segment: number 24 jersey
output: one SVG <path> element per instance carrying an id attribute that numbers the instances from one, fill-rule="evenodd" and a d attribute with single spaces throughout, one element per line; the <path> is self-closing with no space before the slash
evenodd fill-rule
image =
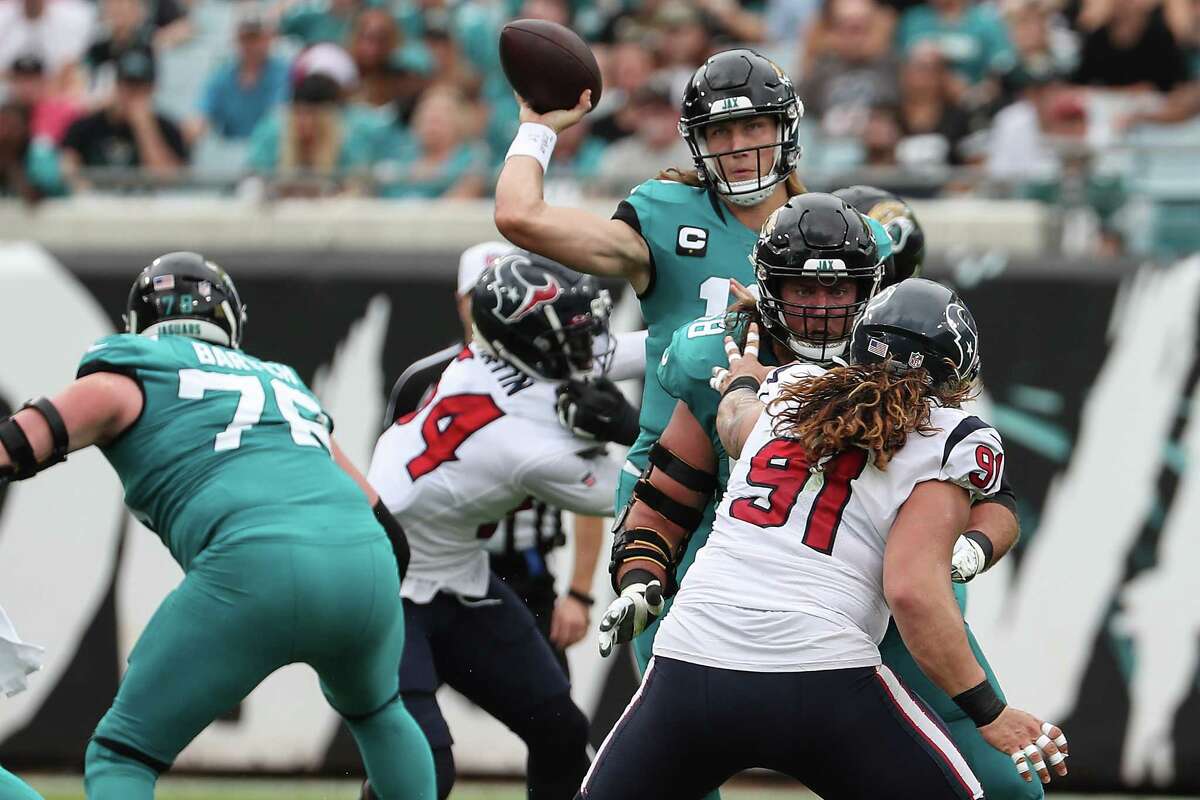
<path id="1" fill-rule="evenodd" d="M 472 344 L 448 365 L 425 404 L 390 427 L 378 441 L 367 477 L 405 530 L 413 554 L 401 595 L 417 603 L 427 602 L 440 590 L 475 598 L 486 593 L 489 571 L 484 541 L 495 532 L 495 522 L 532 499 L 578 513 L 600 516 L 610 515 L 620 463 L 603 454 L 596 442 L 576 437 L 558 422 L 555 410 L 556 382 L 530 380 L 508 363 L 491 357 Z"/>
<path id="2" fill-rule="evenodd" d="M 759 397 L 768 403 L 734 465 L 707 545 L 700 551 L 657 638 L 654 653 L 710 666 L 757 671 L 799 671 L 879 665 L 878 644 L 886 630 L 890 614 L 883 592 L 883 561 L 888 534 L 900 509 L 918 483 L 930 480 L 950 481 L 977 496 L 989 496 L 999 489 L 1003 473 L 1004 450 L 997 430 L 958 408 L 932 407 L 930 422 L 935 431 L 927 435 L 913 433 L 883 471 L 874 466 L 867 451 L 855 447 L 829 458 L 814 472 L 798 442 L 775 435 L 771 401 L 784 384 L 822 371 L 811 365 L 792 365 L 775 370 L 764 384 Z"/>

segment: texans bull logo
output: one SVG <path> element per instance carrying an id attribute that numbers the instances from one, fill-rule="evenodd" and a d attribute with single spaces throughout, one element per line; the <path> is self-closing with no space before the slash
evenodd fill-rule
<path id="1" fill-rule="evenodd" d="M 562 288 L 554 276 L 546 275 L 547 284 L 533 284 L 524 276 L 516 265 L 511 265 L 510 270 L 521 286 L 511 285 L 502 289 L 497 287 L 497 304 L 494 310 L 497 316 L 510 323 L 515 322 L 527 316 L 541 306 L 552 302 L 558 298 L 562 292 Z M 504 308 L 506 304 L 515 304 L 515 308 L 505 314 Z"/>

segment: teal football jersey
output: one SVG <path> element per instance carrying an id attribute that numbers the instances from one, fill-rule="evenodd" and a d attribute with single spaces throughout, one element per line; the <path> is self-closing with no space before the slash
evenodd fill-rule
<path id="1" fill-rule="evenodd" d="M 147 337 L 121 333 L 100 339 L 83 357 L 77 376 L 113 371 L 134 378 L 143 390 L 144 406 L 139 419 L 116 440 L 101 449 L 120 477 L 130 512 L 158 535 L 184 570 L 210 541 L 254 529 L 257 538 L 305 538 L 351 541 L 381 533 L 360 487 L 332 460 L 330 446 L 331 420 L 291 366 L 263 361 L 238 351 L 180 336 Z"/>
<path id="2" fill-rule="evenodd" d="M 711 504 L 719 503 L 729 475 L 729 461 L 716 430 L 716 418 L 720 395 L 709 384 L 713 366 L 727 364 L 724 342 L 725 335 L 731 335 L 739 342 L 743 334 L 742 328 L 731 331 L 727 329 L 727 314 L 721 314 L 698 319 L 676 330 L 669 346 L 664 352 L 657 370 L 659 383 L 669 396 L 686 404 L 702 428 L 708 433 L 717 459 L 718 485 Z M 774 366 L 776 362 L 768 334 L 758 355 L 761 363 Z"/>
<path id="3" fill-rule="evenodd" d="M 676 328 L 696 318 L 724 313 L 730 303 L 729 278 L 735 278 L 746 286 L 755 280 L 750 258 L 759 232 L 742 224 L 708 191 L 672 181 L 652 180 L 639 185 L 621 205 L 615 216 L 638 230 L 649 246 L 652 268 L 651 284 L 640 296 L 642 314 L 647 326 L 646 357 L 647 370 L 640 417 L 641 432 L 627 457 L 640 470 L 644 468 L 649 448 L 658 439 L 670 418 L 675 402 L 660 386 L 652 366 L 658 364 Z"/>

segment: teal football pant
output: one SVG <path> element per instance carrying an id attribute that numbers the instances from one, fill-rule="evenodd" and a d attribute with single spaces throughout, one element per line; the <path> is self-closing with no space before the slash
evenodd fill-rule
<path id="1" fill-rule="evenodd" d="M 85 789 L 89 800 L 151 800 L 158 774 L 169 767 L 179 752 L 214 719 L 233 708 L 272 672 L 290 663 L 305 662 L 317 670 L 327 702 L 344 717 L 357 743 L 373 786 L 383 800 L 433 800 L 436 796 L 432 757 L 424 736 L 398 696 L 398 669 L 404 642 L 403 615 L 394 553 L 382 531 L 299 538 L 239 533 L 214 541 L 196 558 L 189 572 L 154 614 L 130 656 L 128 668 L 112 707 L 100 721 L 85 758 Z"/>
<path id="2" fill-rule="evenodd" d="M 974 724 L 948 696 L 925 676 L 909 652 L 893 622 L 889 627 L 879 647 L 883 661 L 903 682 L 935 711 L 946 724 L 951 738 L 984 788 L 987 800 L 1040 800 L 1045 797 L 1042 785 L 1035 775 L 1032 781 L 1026 782 L 1016 770 L 1009 755 L 999 752 L 985 741 Z M 968 625 L 964 622 L 968 641 L 989 682 L 1003 700 L 1004 695 L 998 680 Z M 962 585 L 955 585 L 955 592 L 961 609 L 965 607 L 966 590 Z"/>
<path id="3" fill-rule="evenodd" d="M 42 800 L 40 795 L 24 782 L 4 769 L 0 767 L 0 800 Z"/>
<path id="4" fill-rule="evenodd" d="M 1027 783 L 1017 772 L 1009 756 L 994 749 L 983 739 L 975 726 L 946 694 L 934 685 L 922 672 L 905 646 L 894 624 L 890 624 L 880 648 L 883 662 L 939 715 L 946 724 L 952 739 L 983 786 L 988 800 L 1040 800 L 1045 797 L 1041 784 L 1037 779 Z M 669 613 L 672 601 L 668 600 L 659 619 L 632 642 L 639 670 L 643 675 L 652 655 L 654 638 L 662 619 Z M 685 570 L 694 560 L 696 552 L 706 540 L 712 520 L 707 514 L 691 541 L 677 577 L 681 581 Z M 1004 697 L 998 681 L 970 629 L 967 625 L 966 632 L 971 646 L 989 681 L 999 694 Z M 635 477 L 622 471 L 616 499 L 618 512 L 631 495 Z M 966 587 L 955 585 L 955 591 L 960 607 L 965 609 Z M 718 800 L 719 795 L 714 793 L 705 800 Z"/>

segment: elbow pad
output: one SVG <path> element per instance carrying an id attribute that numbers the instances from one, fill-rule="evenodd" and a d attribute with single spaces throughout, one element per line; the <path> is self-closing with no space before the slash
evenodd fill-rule
<path id="1" fill-rule="evenodd" d="M 50 429 L 52 436 L 52 450 L 48 459 L 40 464 L 36 458 L 32 446 L 23 430 L 11 416 L 0 422 L 0 443 L 5 449 L 12 463 L 12 467 L 6 470 L 6 478 L 15 481 L 24 480 L 32 477 L 41 471 L 65 460 L 69 451 L 69 433 L 61 416 L 52 402 L 44 397 L 25 402 L 20 410 L 31 409 L 40 413 Z"/>
<path id="2" fill-rule="evenodd" d="M 641 559 L 654 563 L 663 568 L 667 576 L 667 584 L 664 590 L 665 596 L 672 597 L 679 589 L 675 571 L 678 554 L 685 551 L 692 535 L 702 519 L 707 501 L 717 484 L 716 476 L 692 466 L 657 442 L 651 448 L 648 466 L 634 487 L 632 497 L 618 518 L 613 528 L 614 542 L 609 568 L 614 590 L 620 591 L 616 584 L 617 572 L 625 562 Z M 625 520 L 635 500 L 639 501 L 685 531 L 684 536 L 677 548 L 673 548 L 661 533 L 646 527 L 626 529 Z M 649 479 L 653 469 L 659 469 L 669 477 L 691 490 L 706 496 L 704 504 L 697 508 L 675 500 L 650 483 Z"/>

